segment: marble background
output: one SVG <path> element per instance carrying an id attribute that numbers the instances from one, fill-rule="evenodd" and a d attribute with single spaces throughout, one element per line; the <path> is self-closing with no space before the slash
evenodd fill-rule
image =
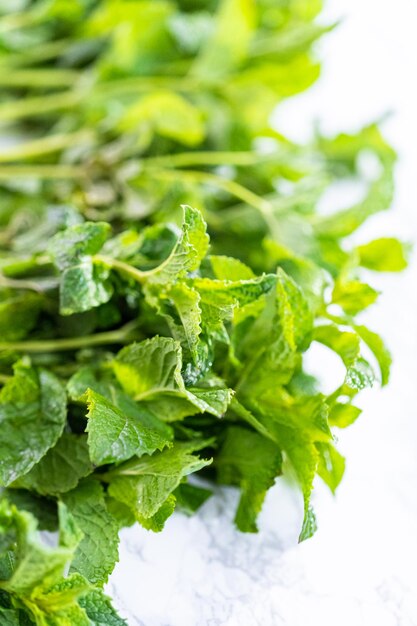
<path id="1" fill-rule="evenodd" d="M 122 532 L 120 561 L 106 589 L 131 626 L 417 626 L 417 266 L 415 257 L 408 271 L 401 276 L 379 276 L 376 283 L 384 292 L 378 308 L 366 314 L 366 321 L 387 339 L 395 360 L 390 388 L 365 392 L 360 403 L 364 411 L 360 421 L 340 435 L 339 448 L 348 458 L 346 475 L 335 499 L 318 483 L 313 498 L 320 528 L 314 538 L 298 546 L 297 537 L 302 515 L 301 496 L 281 478 L 269 494 L 260 520 L 259 535 L 239 535 L 231 524 L 237 495 L 231 490 L 220 490 L 193 519 L 174 514 L 163 533 L 156 535 L 137 527 Z M 395 234 L 417 242 L 417 100 L 416 85 L 417 41 L 415 34 L 417 11 L 415 0 L 398 0 L 395 5 L 387 0 L 328 0 L 327 18 L 345 16 L 344 22 L 319 48 L 326 65 L 321 80 L 312 91 L 287 103 L 277 114 L 277 123 L 296 138 L 306 137 L 313 119 L 323 120 L 323 127 L 330 132 L 355 128 L 394 109 L 394 114 L 385 125 L 386 133 L 399 151 L 397 195 L 393 212 L 373 218 L 360 235 L 360 239 Z M 335 369 L 325 354 L 315 354 L 322 372 Z"/>

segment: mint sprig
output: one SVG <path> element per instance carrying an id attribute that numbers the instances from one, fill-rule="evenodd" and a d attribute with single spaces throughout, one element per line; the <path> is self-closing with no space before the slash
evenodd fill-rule
<path id="1" fill-rule="evenodd" d="M 315 23 L 322 3 L 297 1 L 282 3 L 246 0 L 97 1 L 34 0 L 0 12 L 0 142 L 5 145 L 0 160 L 0 619 L 6 626 L 121 626 L 125 624 L 101 590 L 117 561 L 119 528 L 137 523 L 159 533 L 176 509 L 192 515 L 212 494 L 194 482 L 193 475 L 241 490 L 234 522 L 241 531 L 256 532 L 265 494 L 283 472 L 295 474 L 305 503 L 300 541 L 313 535 L 316 525 L 311 493 L 318 475 L 334 492 L 342 478 L 346 462 L 337 450 L 337 429 L 351 425 L 361 412 L 353 403 L 361 388 L 389 381 L 391 358 L 381 338 L 357 319 L 380 295 L 367 281 L 371 271 L 401 271 L 406 265 L 408 247 L 392 237 L 369 241 L 350 238 L 368 218 L 391 206 L 396 155 L 373 123 L 355 133 L 326 137 L 318 131 L 307 145 L 296 144 L 270 123 L 272 112 L 280 101 L 309 87 L 320 74 L 313 43 L 331 27 Z M 346 370 L 329 394 L 322 393 L 321 382 L 305 372 L 305 352 L 317 341 L 338 357 Z M 330 187 L 348 179 L 364 193 L 356 204 L 323 213 L 318 202 Z M 45 546 L 37 528 L 60 534 L 56 548 Z"/>

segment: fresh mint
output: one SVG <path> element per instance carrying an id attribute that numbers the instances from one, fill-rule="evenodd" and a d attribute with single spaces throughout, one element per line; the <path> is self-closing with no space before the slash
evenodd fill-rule
<path id="1" fill-rule="evenodd" d="M 0 622 L 6 626 L 124 626 L 102 589 L 118 560 L 119 530 L 135 523 L 159 533 L 176 509 L 192 516 L 211 495 L 210 484 L 231 485 L 240 491 L 235 520 L 238 530 L 255 533 L 265 496 L 281 474 L 295 476 L 304 501 L 304 518 L 299 531 L 300 541 L 311 537 L 316 528 L 312 491 L 317 476 L 334 492 L 343 477 L 345 461 L 337 449 L 337 430 L 352 425 L 360 414 L 355 397 L 364 387 L 388 383 L 391 357 L 380 336 L 363 324 L 360 313 L 378 301 L 379 292 L 368 283 L 372 272 L 396 272 L 406 267 L 408 247 L 392 237 L 369 241 L 355 233 L 367 219 L 391 206 L 396 155 L 373 122 L 356 133 L 326 137 L 318 130 L 306 145 L 296 144 L 270 122 L 278 103 L 308 88 L 321 72 L 314 50 L 315 41 L 334 26 L 318 24 L 321 1 L 219 0 L 52 0 L 22 0 L 16 3 L 0 2 L 0 424 Z M 305 369 L 305 353 L 316 342 L 333 352 L 345 369 L 329 394 Z M 355 204 L 322 211 L 320 202 L 330 188 L 349 181 L 363 194 Z M 55 548 L 45 545 L 41 531 L 57 533 Z"/>

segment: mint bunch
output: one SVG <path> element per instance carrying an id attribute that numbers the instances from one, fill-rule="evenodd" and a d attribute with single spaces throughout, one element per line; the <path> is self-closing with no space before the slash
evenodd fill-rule
<path id="1" fill-rule="evenodd" d="M 354 135 L 322 136 L 318 130 L 308 145 L 297 145 L 271 126 L 271 112 L 280 101 L 309 87 L 320 73 L 311 46 L 328 28 L 316 24 L 321 2 L 220 1 L 24 0 L 13 10 L 0 8 L 0 64 L 2 68 L 0 114 L 0 227 L 0 617 L 7 626 L 118 626 L 124 624 L 101 591 L 118 558 L 118 530 L 136 523 L 158 533 L 176 509 L 192 515 L 211 495 L 210 484 L 234 485 L 241 491 L 234 522 L 239 530 L 254 533 L 266 493 L 280 474 L 294 473 L 305 501 L 300 540 L 308 539 L 317 527 L 310 496 L 317 474 L 334 492 L 343 476 L 345 462 L 335 446 L 337 429 L 352 425 L 360 413 L 354 399 L 362 388 L 388 382 L 391 358 L 381 338 L 357 319 L 361 312 L 376 301 L 379 293 L 365 281 L 372 271 L 400 271 L 406 266 L 407 247 L 392 237 L 354 244 L 350 236 L 371 216 L 391 206 L 395 155 L 374 123 Z M 346 370 L 330 395 L 321 392 L 321 382 L 305 371 L 305 353 L 315 341 L 335 352 Z M 326 191 L 347 180 L 360 187 L 363 197 L 355 204 L 324 214 L 319 204 Z M 38 531 L 58 532 L 58 545 L 47 547 Z"/>

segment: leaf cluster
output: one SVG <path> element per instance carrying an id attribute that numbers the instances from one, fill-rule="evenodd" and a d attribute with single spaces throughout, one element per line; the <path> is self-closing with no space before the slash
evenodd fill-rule
<path id="1" fill-rule="evenodd" d="M 21 0 L 13 10 L 0 8 L 0 143 L 6 144 L 0 157 L 0 618 L 8 626 L 123 626 L 102 589 L 118 558 L 119 529 L 136 523 L 158 533 L 176 508 L 191 515 L 207 500 L 215 483 L 237 487 L 241 494 L 234 521 L 241 531 L 254 532 L 266 493 L 281 473 L 295 476 L 305 504 L 300 540 L 310 537 L 317 528 L 310 495 L 317 475 L 334 491 L 343 476 L 345 461 L 336 448 L 337 430 L 353 423 L 361 412 L 354 400 L 361 389 L 388 381 L 391 358 L 381 338 L 357 319 L 380 295 L 367 281 L 372 272 L 401 271 L 406 265 L 407 247 L 392 237 L 366 241 L 350 237 L 369 218 L 391 205 L 395 154 L 374 123 L 353 134 L 324 137 L 318 130 L 306 146 L 290 141 L 270 123 L 278 102 L 309 87 L 320 74 L 313 43 L 330 28 L 316 24 L 321 1 L 175 0 Z M 305 368 L 306 354 L 315 343 L 332 351 L 345 370 L 329 394 Z M 347 182 L 359 189 L 358 201 L 354 205 L 321 209 L 327 192 Z M 56 547 L 45 546 L 37 530 L 57 531 L 60 536 Z"/>

